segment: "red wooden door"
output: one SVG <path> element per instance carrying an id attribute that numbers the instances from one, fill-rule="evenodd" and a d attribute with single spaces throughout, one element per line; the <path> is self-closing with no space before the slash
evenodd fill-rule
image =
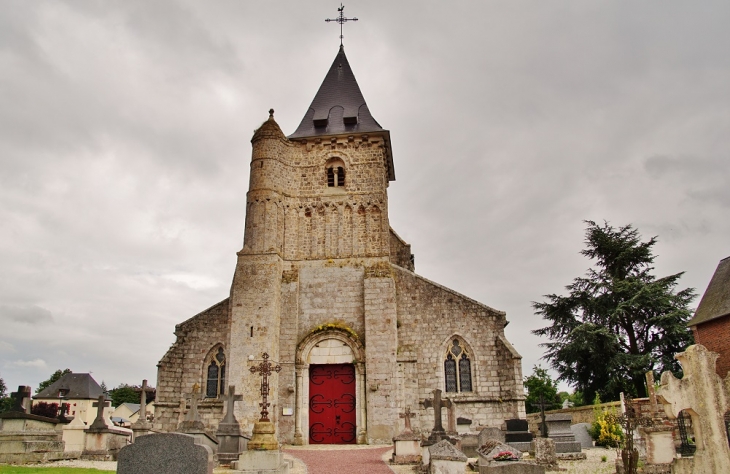
<path id="1" fill-rule="evenodd" d="M 353 444 L 356 440 L 356 420 L 355 375 L 354 366 L 350 364 L 334 364 L 330 365 L 310 365 L 309 402 L 309 436 L 310 444 Z"/>

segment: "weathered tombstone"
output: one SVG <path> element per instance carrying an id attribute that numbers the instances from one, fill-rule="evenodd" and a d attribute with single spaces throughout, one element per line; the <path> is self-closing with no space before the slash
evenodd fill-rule
<path id="1" fill-rule="evenodd" d="M 536 438 L 533 443 L 535 449 L 534 453 L 535 462 L 539 465 L 545 467 L 546 470 L 558 470 L 557 457 L 555 447 L 555 442 L 549 438 Z"/>
<path id="2" fill-rule="evenodd" d="M 506 444 L 495 439 L 489 439 L 479 448 L 478 453 L 479 457 L 478 466 L 480 474 L 544 474 L 545 470 L 544 467 L 538 465 L 533 462 L 523 461 L 521 452 Z M 506 458 L 514 458 L 509 460 Z"/>
<path id="3" fill-rule="evenodd" d="M 645 465 L 652 468 L 654 472 L 659 472 L 663 471 L 668 472 L 671 470 L 671 464 L 675 456 L 675 451 L 673 435 L 673 431 L 674 427 L 669 423 L 664 423 L 659 413 L 659 406 L 654 386 L 654 379 L 652 370 L 645 373 L 651 407 L 651 415 L 654 421 L 652 426 L 643 426 L 639 428 L 639 432 L 644 440 L 646 455 Z"/>
<path id="4" fill-rule="evenodd" d="M 227 406 L 225 417 L 219 424 L 216 435 L 219 442 L 218 455 L 218 460 L 220 464 L 227 465 L 238 459 L 241 453 L 247 449 L 248 438 L 241 434 L 240 425 L 234 414 L 234 408 L 235 402 L 243 400 L 243 395 L 235 395 L 235 385 L 229 385 L 227 394 L 223 396 Z"/>
<path id="5" fill-rule="evenodd" d="M 439 388 L 432 391 L 434 398 L 422 400 L 421 405 L 425 408 L 434 408 L 434 426 L 429 437 L 429 441 L 434 444 L 443 438 L 446 434 L 442 423 L 442 408 L 450 408 L 452 404 L 451 400 L 441 398 L 442 391 Z"/>
<path id="6" fill-rule="evenodd" d="M 118 455 L 117 474 L 212 474 L 214 466 L 213 454 L 208 446 L 197 444 L 195 438 L 189 435 L 178 433 L 162 433 L 146 435 L 138 439 L 135 443 L 122 448 Z"/>
<path id="7" fill-rule="evenodd" d="M 461 452 L 457 449 L 447 440 L 442 440 L 435 444 L 429 447 L 429 474 L 464 474 L 468 458 Z"/>
<path id="8" fill-rule="evenodd" d="M 581 448 L 593 448 L 593 440 L 588 430 L 592 424 L 586 423 L 580 423 L 569 426 L 572 432 L 576 441 L 580 443 Z"/>
<path id="9" fill-rule="evenodd" d="M 586 454 L 581 452 L 581 443 L 576 441 L 575 437 L 571 429 L 572 415 L 569 413 L 556 413 L 545 416 L 549 438 L 555 442 L 555 451 L 559 458 L 564 459 L 586 459 Z"/>
<path id="10" fill-rule="evenodd" d="M 421 450 L 419 444 L 421 436 L 413 432 L 411 425 L 411 419 L 417 415 L 411 412 L 409 405 L 404 412 L 398 415 L 405 420 L 405 425 L 404 430 L 397 436 L 393 438 L 393 454 L 391 460 L 394 464 L 416 464 L 421 462 L 422 458 Z"/>
<path id="11" fill-rule="evenodd" d="M 529 428 L 527 420 L 521 419 L 511 419 L 505 421 L 506 429 L 504 436 L 504 441 L 515 449 L 525 452 L 529 451 L 531 442 L 535 436 L 529 431 Z"/>
<path id="12" fill-rule="evenodd" d="M 45 462 L 64 458 L 64 444 L 61 431 L 57 429 L 59 419 L 33 415 L 25 411 L 30 409 L 30 387 L 19 386 L 17 392 L 12 392 L 13 406 L 10 410 L 0 414 L 0 463 L 24 464 L 29 463 Z"/>
<path id="13" fill-rule="evenodd" d="M 147 395 L 147 390 L 148 388 L 146 379 L 144 379 L 141 388 L 140 399 L 139 418 L 130 426 L 134 433 L 134 439 L 152 433 L 152 424 L 147 419 L 146 407 Z"/>
<path id="14" fill-rule="evenodd" d="M 101 461 L 116 460 L 119 450 L 128 444 L 133 434 L 132 430 L 111 425 L 109 423 L 105 408 L 110 407 L 110 402 L 106 400 L 106 396 L 102 394 L 92 405 L 97 408 L 97 415 L 94 421 L 85 431 L 84 449 L 81 456 L 85 460 L 99 460 Z"/>
<path id="15" fill-rule="evenodd" d="M 670 419 L 674 419 L 680 411 L 685 410 L 691 415 L 695 438 L 696 450 L 693 457 L 684 457 L 673 460 L 672 473 L 677 474 L 705 474 L 726 472 L 730 463 L 730 451 L 724 418 L 724 414 L 730 410 L 730 374 L 723 380 L 717 375 L 715 367 L 719 354 L 709 351 L 703 345 L 691 345 L 685 352 L 675 355 L 682 367 L 684 375 L 680 381 L 670 372 L 664 372 L 661 377 L 661 384 L 657 396 L 664 406 L 665 413 Z"/>
<path id="16" fill-rule="evenodd" d="M 216 455 L 218 451 L 218 441 L 215 435 L 207 430 L 198 412 L 198 405 L 200 397 L 199 390 L 199 386 L 197 383 L 192 386 L 192 392 L 190 396 L 190 410 L 186 413 L 185 418 L 178 426 L 177 432 L 193 436 L 198 444 L 204 445 L 210 448 L 212 452 Z"/>
<path id="17" fill-rule="evenodd" d="M 490 439 L 497 440 L 503 443 L 505 442 L 505 432 L 499 428 L 495 427 L 489 427 L 481 430 L 479 434 L 478 441 L 479 446 L 485 445 L 486 441 Z"/>
<path id="18" fill-rule="evenodd" d="M 458 417 L 456 420 L 456 431 L 458 434 L 462 434 L 470 432 L 471 428 L 472 420 L 464 417 Z"/>

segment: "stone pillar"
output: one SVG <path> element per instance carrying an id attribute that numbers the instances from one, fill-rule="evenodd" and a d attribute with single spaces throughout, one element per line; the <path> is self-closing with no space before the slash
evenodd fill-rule
<path id="1" fill-rule="evenodd" d="M 397 388 L 395 383 L 397 372 L 396 352 L 397 348 L 397 318 L 395 284 L 391 272 L 390 264 L 384 260 L 365 269 L 364 288 L 364 296 L 366 347 L 367 384 L 368 442 L 372 444 L 390 443 L 396 432 L 398 416 L 396 403 L 397 395 Z"/>

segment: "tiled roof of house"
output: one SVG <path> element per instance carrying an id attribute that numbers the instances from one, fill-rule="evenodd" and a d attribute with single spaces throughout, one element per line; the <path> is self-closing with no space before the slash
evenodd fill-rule
<path id="1" fill-rule="evenodd" d="M 725 259 L 721 260 L 702 298 L 693 318 L 687 324 L 689 327 L 694 326 L 725 316 L 730 315 L 730 257 L 726 257 Z"/>
<path id="2" fill-rule="evenodd" d="M 36 399 L 55 399 L 59 398 L 59 391 L 65 390 L 64 398 L 77 399 L 96 399 L 104 393 L 99 384 L 87 373 L 71 373 L 64 375 L 58 380 L 33 397 Z"/>

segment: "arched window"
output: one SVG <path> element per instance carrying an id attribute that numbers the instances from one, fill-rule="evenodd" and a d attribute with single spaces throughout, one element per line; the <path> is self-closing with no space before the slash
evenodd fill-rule
<path id="1" fill-rule="evenodd" d="M 471 363 L 470 356 L 465 348 L 463 347 L 458 339 L 454 339 L 448 349 L 446 355 L 444 362 L 445 388 L 445 392 L 468 392 L 472 391 Z"/>
<path id="2" fill-rule="evenodd" d="M 211 359 L 207 369 L 206 398 L 216 398 L 220 395 L 224 395 L 225 379 L 225 355 L 222 347 L 221 346 Z"/>
<path id="3" fill-rule="evenodd" d="M 332 159 L 327 165 L 327 183 L 328 187 L 344 187 L 345 183 L 345 172 L 344 163 L 339 159 Z"/>

